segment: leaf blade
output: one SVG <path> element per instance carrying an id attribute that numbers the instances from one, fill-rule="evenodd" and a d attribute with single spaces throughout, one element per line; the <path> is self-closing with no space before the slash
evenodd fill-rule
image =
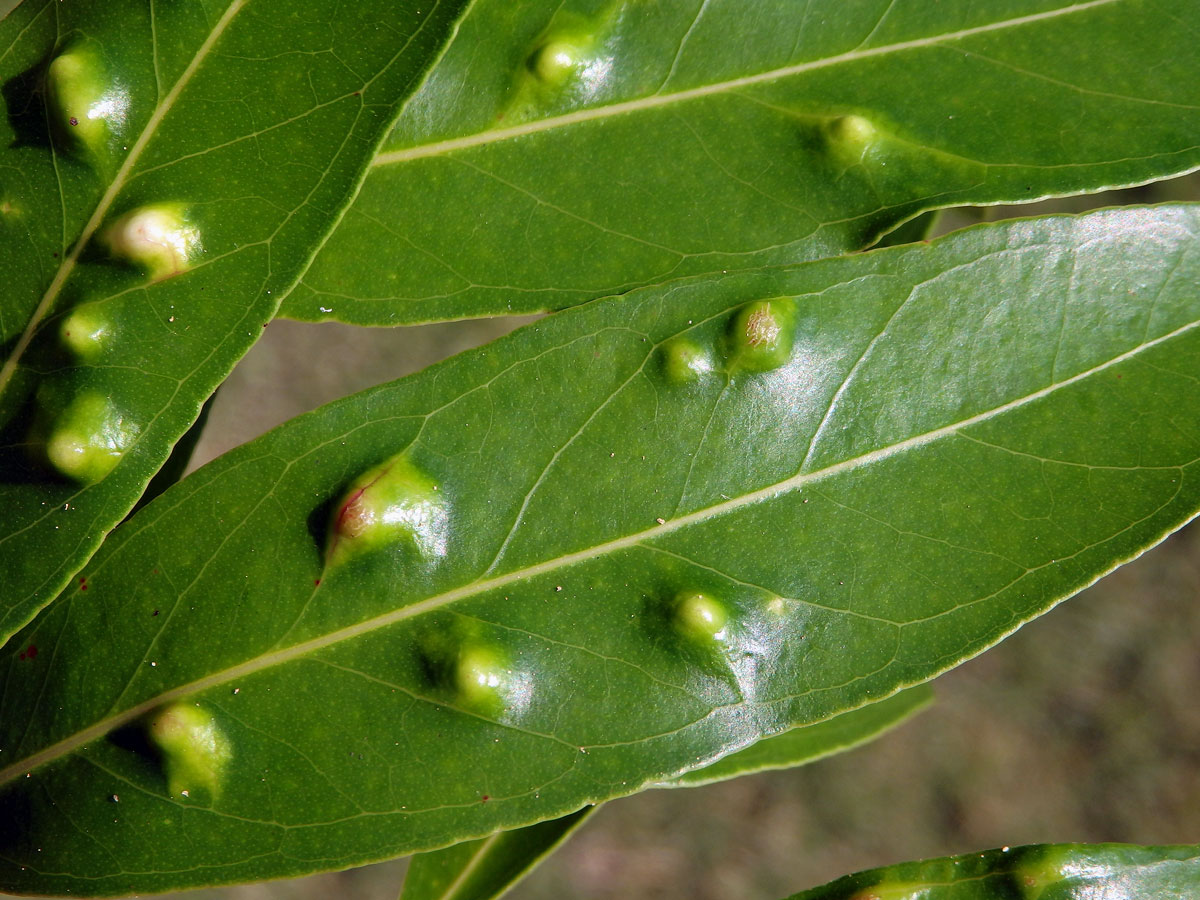
<path id="1" fill-rule="evenodd" d="M 706 766 L 680 775 L 657 786 L 666 788 L 683 787 L 697 787 L 765 771 L 805 765 L 868 743 L 906 722 L 933 702 L 933 691 L 926 685 L 919 685 L 885 699 L 808 726 L 802 726 L 762 740 Z"/>
<path id="2" fill-rule="evenodd" d="M 676 277 L 796 262 L 860 249 L 920 210 L 967 204 L 1011 203 L 1138 183 L 1198 166 L 1193 60 L 1185 31 L 1164 24 L 1185 15 L 1186 0 L 1146 7 L 1122 0 L 1093 2 L 942 4 L 936 17 L 919 4 L 893 5 L 882 22 L 872 4 L 806 7 L 714 2 L 654 10 L 613 3 L 580 24 L 557 3 L 521 6 L 479 0 L 400 121 L 350 212 L 281 312 L 290 318 L 378 325 L 552 310 Z M 578 28 L 596 30 L 606 74 L 574 92 L 551 90 L 533 116 L 508 125 L 543 41 Z M 1128 80 L 1142 58 L 1179 70 Z M 1177 49 L 1162 48 L 1163 30 L 1173 31 Z M 365 254 L 380 264 L 369 270 L 359 264 Z"/>
<path id="3" fill-rule="evenodd" d="M 400 900 L 424 900 L 437 897 L 446 900 L 486 900 L 506 893 L 564 841 L 597 807 L 587 807 L 568 816 L 415 856 L 411 862 Z M 707 766 L 651 787 L 691 787 L 714 783 L 772 769 L 792 768 L 861 746 L 909 719 L 932 702 L 933 692 L 924 684 L 858 710 L 840 714 L 825 722 L 800 727 L 763 740 Z"/>
<path id="4" fill-rule="evenodd" d="M 440 0 L 421 16 L 392 17 L 371 37 L 344 25 L 321 30 L 322 3 L 274 9 L 264 0 L 229 0 L 209 12 L 198 6 L 152 9 L 145 4 L 23 4 L 0 25 L 9 43 L 4 63 L 6 164 L 16 176 L 4 185 L 6 221 L 22 239 L 4 242 L 0 268 L 8 284 L 0 338 L 8 351 L 0 376 L 0 499 L 7 513 L 0 539 L 4 599 L 0 614 L 0 638 L 7 637 L 56 594 L 128 511 L 235 361 L 252 345 L 355 187 L 401 93 L 413 83 L 458 9 L 454 1 Z M 204 243 L 201 256 L 163 277 L 137 271 L 97 248 L 98 236 L 132 209 L 156 209 L 175 217 L 183 206 Z M 107 91 L 91 110 L 108 103 L 125 116 L 92 143 L 79 145 L 46 83 L 53 61 L 80 55 L 80 91 Z M 114 428 L 124 422 L 113 471 L 76 480 L 50 471 L 39 445 L 52 448 L 58 435 L 89 440 Z M 57 334 L 70 310 L 91 309 L 104 339 L 83 347 Z M 299 57 L 263 55 L 261 47 L 290 39 L 309 40 L 317 54 L 298 64 Z M 105 415 L 70 417 L 77 401 L 107 404 Z M 332 132 L 339 141 L 305 140 Z M 408 38 L 398 53 L 391 37 Z"/>
<path id="5" fill-rule="evenodd" d="M 1 870 L 7 888 L 109 893 L 278 875 L 397 856 L 554 817 L 671 777 L 792 726 L 813 722 L 928 679 L 985 648 L 1192 518 L 1200 505 L 1194 383 L 1200 319 L 1193 288 L 1198 209 L 1182 205 L 983 226 L 931 243 L 728 278 L 679 283 L 571 310 L 405 380 L 330 405 L 233 452 L 169 489 L 111 538 L 86 573 L 91 589 L 50 607 L 19 639 L 44 649 L 33 661 L 9 658 L 0 719 L 7 764 L 0 821 L 30 823 L 20 834 L 0 832 L 3 857 L 75 876 Z M 452 514 L 447 553 L 425 566 L 398 548 L 325 569 L 325 528 L 355 478 L 406 446 L 414 464 L 432 471 Z M 219 803 L 209 807 L 166 795 L 161 767 L 104 735 L 172 702 L 200 702 L 225 726 L 235 756 Z M 791 360 L 774 371 L 725 372 L 691 384 L 668 384 L 661 351 L 678 337 L 718 348 L 749 300 L 796 297 L 797 337 Z M 713 644 L 676 624 L 676 610 L 700 591 L 722 602 L 731 630 Z M 121 855 L 122 875 L 99 849 L 54 841 L 66 810 L 96 818 L 98 846 Z M 498 704 L 457 673 L 495 677 Z M 121 793 L 121 822 L 97 805 L 107 793 Z M 119 620 L 111 640 L 99 648 L 85 638 Z"/>

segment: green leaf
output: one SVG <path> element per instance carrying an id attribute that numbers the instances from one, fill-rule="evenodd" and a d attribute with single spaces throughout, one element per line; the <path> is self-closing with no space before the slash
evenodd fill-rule
<path id="1" fill-rule="evenodd" d="M 824 886 L 796 894 L 789 900 L 1018 900 L 1090 900 L 1103 897 L 1124 900 L 1188 900 L 1200 895 L 1200 846 L 1149 847 L 1120 844 L 1058 844 L 1017 847 L 889 866 L 844 877 Z"/>
<path id="2" fill-rule="evenodd" d="M 943 0 L 939 2 L 712 0 L 652 4 L 620 0 L 476 0 L 442 58 L 405 109 L 354 205 L 281 310 L 286 317 L 380 325 L 550 310 L 678 277 L 798 262 L 860 249 L 920 210 L 964 204 L 1010 203 L 1143 182 L 1200 166 L 1200 60 L 1189 28 L 1195 0 Z M 567 65 L 538 68 L 557 51 Z"/>
<path id="3" fill-rule="evenodd" d="M 796 767 L 857 747 L 874 739 L 906 721 L 932 702 L 933 692 L 927 685 L 920 685 L 861 708 L 837 715 L 825 721 L 792 729 L 776 736 L 764 739 L 704 767 L 683 774 L 657 787 L 696 787 L 767 770 Z"/>
<path id="4" fill-rule="evenodd" d="M 400 900 L 491 900 L 504 894 L 572 834 L 596 808 L 588 806 L 568 816 L 497 834 L 480 840 L 465 842 L 440 850 L 415 856 L 409 866 Z"/>
<path id="5" fill-rule="evenodd" d="M 343 16 L 334 0 L 222 0 L 213 3 L 75 2 L 28 0 L 0 22 L 3 166 L 0 176 L 0 276 L 6 288 L 0 313 L 0 493 L 0 585 L 0 641 L 21 626 L 60 590 L 131 508 L 214 389 L 258 336 L 340 212 L 393 116 L 395 107 L 433 57 L 462 3 L 457 0 L 407 1 Z"/>
<path id="6" fill-rule="evenodd" d="M 1179 527 L 1200 510 L 1200 293 L 1200 207 L 1125 209 L 975 228 L 932 242 L 772 270 L 679 282 L 575 308 L 406 379 L 336 402 L 243 446 L 170 488 L 118 530 L 84 572 L 88 592 L 71 589 L 20 634 L 0 675 L 0 888 L 90 894 L 151 891 L 315 871 L 425 850 L 548 819 L 665 780 L 797 725 L 814 723 L 927 680 L 982 650 Z M 177 750 L 148 747 L 156 710 L 183 702 L 206 709 L 230 760 L 186 797 L 167 792 Z"/>
<path id="7" fill-rule="evenodd" d="M 425 900 L 429 898 L 464 900 L 490 900 L 508 891 L 566 839 L 596 807 L 587 807 L 569 816 L 414 856 L 410 865 L 400 900 Z M 825 722 L 799 727 L 760 741 L 704 767 L 651 787 L 692 787 L 723 781 L 765 770 L 796 767 L 855 747 L 874 739 L 912 716 L 932 702 L 932 691 L 924 684 L 860 709 L 842 713 Z"/>
<path id="8" fill-rule="evenodd" d="M 879 247 L 885 247 L 898 246 L 928 239 L 936 227 L 941 216 L 941 211 L 935 210 L 923 213 L 903 223 L 882 237 L 874 246 Z"/>

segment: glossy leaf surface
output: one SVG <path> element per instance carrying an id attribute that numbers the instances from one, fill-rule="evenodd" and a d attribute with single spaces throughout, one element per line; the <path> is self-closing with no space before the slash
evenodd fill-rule
<path id="1" fill-rule="evenodd" d="M 415 856 L 410 865 L 400 900 L 489 900 L 507 892 L 571 834 L 596 807 L 587 807 L 568 816 Z M 921 685 L 860 709 L 838 715 L 827 721 L 799 727 L 763 740 L 699 769 L 653 787 L 692 787 L 728 780 L 763 770 L 795 767 L 853 748 L 902 723 L 931 702 L 932 692 L 927 685 Z"/>
<path id="2" fill-rule="evenodd" d="M 865 707 L 840 714 L 822 722 L 792 729 L 781 734 L 764 739 L 699 769 L 684 773 L 657 787 L 697 787 L 767 770 L 789 768 L 813 762 L 867 743 L 906 721 L 932 703 L 933 693 L 927 685 L 920 685 Z"/>
<path id="3" fill-rule="evenodd" d="M 889 866 L 847 876 L 822 887 L 796 894 L 789 900 L 1096 900 L 1101 897 L 1116 900 L 1188 900 L 1200 895 L 1200 848 L 1193 846 L 1148 847 L 1119 844 L 1062 844 L 1025 846 Z"/>
<path id="4" fill-rule="evenodd" d="M 493 835 L 477 841 L 466 842 L 414 857 L 409 867 L 400 900 L 492 900 L 504 894 L 579 827 L 596 808 L 588 806 L 568 816 Z"/>
<path id="5" fill-rule="evenodd" d="M 405 110 L 353 207 L 281 310 L 288 317 L 379 325 L 556 309 L 675 277 L 796 262 L 860 249 L 920 209 L 975 203 L 1017 202 L 1151 180 L 1200 166 L 1200 58 L 1185 22 L 1195 17 L 1194 0 L 939 0 L 821 0 L 793 4 L 764 0 L 691 0 L 661 4 L 634 0 L 476 0 L 447 51 Z M 568 65 L 539 76 L 546 52 L 557 47 Z"/>
<path id="6" fill-rule="evenodd" d="M 87 592 L 72 588 L 15 639 L 0 691 L 0 853 L 4 888 L 111 894 L 306 872 L 430 849 L 551 818 L 670 778 L 769 736 L 885 697 L 967 659 L 1188 521 L 1200 507 L 1198 208 L 1176 205 L 974 228 L 931 243 L 642 291 L 573 309 L 408 378 L 320 408 L 227 455 L 165 492 L 112 536 L 84 573 Z M 161 762 L 138 750 L 141 717 L 176 701 L 201 704 L 233 755 L 204 798 L 171 796 Z M 328 546 L 371 530 L 366 510 L 382 510 L 396 543 L 324 561 Z M 792 354 L 776 369 L 761 368 L 787 342 Z"/>
<path id="7" fill-rule="evenodd" d="M 0 22 L 3 166 L 0 175 L 0 275 L 5 287 L 0 313 L 0 577 L 0 640 L 12 633 L 58 592 L 130 508 L 237 359 L 252 345 L 347 200 L 402 97 L 430 62 L 462 4 L 454 0 L 373 5 L 350 17 L 333 0 L 242 0 L 157 4 L 136 0 L 67 3 L 28 0 Z"/>

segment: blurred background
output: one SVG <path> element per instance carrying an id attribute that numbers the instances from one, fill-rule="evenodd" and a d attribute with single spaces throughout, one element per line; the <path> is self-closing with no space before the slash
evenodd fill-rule
<path id="1" fill-rule="evenodd" d="M 698 789 L 647 792 L 608 804 L 510 896 L 517 900 L 556 898 L 661 898 L 774 900 L 856 870 L 916 858 L 1045 841 L 1200 842 L 1200 523 L 1196 523 L 991 650 L 938 680 L 936 705 L 873 744 L 813 765 Z M 527 320 L 468 321 L 400 329 L 374 329 L 275 321 L 219 393 L 193 463 L 200 464 L 298 414 L 349 393 L 404 375 L 503 334 Z M 325 876 L 188 894 L 198 900 L 289 900 L 338 896 L 347 900 L 391 900 L 399 894 L 405 863 L 400 861 Z M 1200 174 L 1143 188 L 1035 205 L 947 212 L 938 222 L 939 233 L 981 221 L 1126 203 L 1200 198 Z"/>

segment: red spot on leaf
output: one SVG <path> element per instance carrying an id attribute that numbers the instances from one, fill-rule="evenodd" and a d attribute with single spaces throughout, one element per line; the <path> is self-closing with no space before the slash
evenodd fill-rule
<path id="1" fill-rule="evenodd" d="M 85 576 L 81 576 L 79 580 L 79 587 L 81 591 L 86 591 L 88 587 Z"/>
<path id="2" fill-rule="evenodd" d="M 481 803 L 487 803 L 490 798 L 488 797 L 490 796 L 485 794 L 481 796 Z"/>
<path id="3" fill-rule="evenodd" d="M 72 126 L 78 126 L 78 118 L 73 116 L 69 118 L 69 124 Z"/>
<path id="4" fill-rule="evenodd" d="M 160 615 L 159 614 L 159 610 L 155 609 L 152 614 L 152 617 Z"/>
<path id="5" fill-rule="evenodd" d="M 21 660 L 29 659 L 32 660 L 38 655 L 38 649 L 35 645 L 30 644 L 27 649 L 21 652 L 19 656 Z"/>
<path id="6" fill-rule="evenodd" d="M 318 586 L 321 584 L 321 580 L 321 578 L 314 579 L 314 586 Z"/>

